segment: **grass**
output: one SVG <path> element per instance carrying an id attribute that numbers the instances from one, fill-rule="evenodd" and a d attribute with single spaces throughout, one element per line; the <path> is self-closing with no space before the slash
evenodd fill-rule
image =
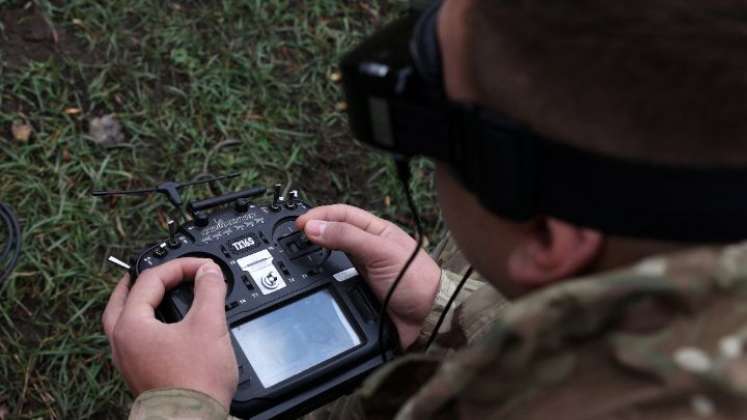
<path id="1" fill-rule="evenodd" d="M 308 200 L 317 203 L 346 202 L 365 207 L 413 229 L 394 171 L 386 158 L 352 141 L 340 106 L 341 88 L 330 77 L 341 54 L 364 35 L 405 8 L 406 2 L 300 1 L 267 0 L 207 2 L 97 1 L 35 2 L 0 0 L 0 200 L 10 202 L 22 219 L 25 246 L 22 260 L 13 277 L 0 287 L 0 412 L 11 418 L 124 418 L 131 398 L 110 362 L 108 345 L 100 327 L 100 316 L 112 286 L 121 273 L 103 262 L 107 255 L 124 257 L 147 242 L 164 237 L 165 204 L 160 197 L 97 200 L 89 195 L 93 189 L 148 187 L 166 179 L 187 180 L 203 173 L 221 174 L 239 172 L 241 176 L 222 185 L 226 190 L 279 183 L 299 188 Z M 414 181 L 415 195 L 432 241 L 441 223 L 434 202 L 430 162 L 416 161 Z M 125 142 L 109 149 L 93 143 L 87 133 L 90 119 L 113 113 L 123 126 Z M 28 142 L 14 140 L 10 127 L 15 121 L 32 125 L 34 133 Z M 205 186 L 187 192 L 186 199 L 209 195 Z"/>

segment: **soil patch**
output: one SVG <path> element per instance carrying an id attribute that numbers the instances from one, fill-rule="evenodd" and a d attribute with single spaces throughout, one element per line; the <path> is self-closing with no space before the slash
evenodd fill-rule
<path id="1" fill-rule="evenodd" d="M 45 61 L 56 56 L 66 56 L 83 61 L 86 56 L 84 49 L 71 33 L 64 28 L 56 25 L 35 6 L 31 6 L 27 8 L 20 7 L 3 11 L 1 17 L 4 29 L 0 34 L 0 49 L 3 53 L 4 65 L 13 68 L 18 68 L 31 61 Z"/>
<path id="2" fill-rule="evenodd" d="M 346 136 L 337 136 L 319 141 L 314 154 L 309 159 L 314 165 L 303 165 L 300 171 L 301 178 L 295 183 L 311 198 L 317 203 L 332 203 L 339 202 L 340 198 L 351 192 L 359 192 L 364 193 L 369 190 L 368 181 L 373 172 L 369 168 L 371 158 L 367 155 L 373 152 L 366 147 L 357 144 L 350 138 Z M 354 204 L 370 209 L 381 203 L 375 203 L 370 196 L 361 196 Z"/>

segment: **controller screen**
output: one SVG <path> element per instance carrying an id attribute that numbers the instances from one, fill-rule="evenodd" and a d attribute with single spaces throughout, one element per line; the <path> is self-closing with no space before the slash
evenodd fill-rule
<path id="1" fill-rule="evenodd" d="M 252 320 L 232 329 L 233 334 L 264 387 L 268 388 L 274 385 L 359 345 L 362 341 L 341 310 L 337 302 L 328 290 L 322 290 Z"/>

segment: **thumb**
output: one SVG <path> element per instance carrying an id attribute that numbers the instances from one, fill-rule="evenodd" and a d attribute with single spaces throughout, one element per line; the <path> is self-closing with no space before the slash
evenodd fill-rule
<path id="1" fill-rule="evenodd" d="M 194 282 L 194 298 L 192 306 L 189 311 L 186 318 L 191 318 L 192 322 L 196 322 L 202 326 L 211 329 L 220 329 L 222 333 L 226 329 L 225 304 L 225 300 L 227 288 L 222 271 L 218 265 L 211 261 L 200 266 L 195 275 Z"/>
<path id="2" fill-rule="evenodd" d="M 349 254 L 364 263 L 369 259 L 378 255 L 386 247 L 382 238 L 348 223 L 317 220 L 309 220 L 304 227 L 304 231 L 308 238 L 318 245 L 330 249 L 340 250 Z"/>

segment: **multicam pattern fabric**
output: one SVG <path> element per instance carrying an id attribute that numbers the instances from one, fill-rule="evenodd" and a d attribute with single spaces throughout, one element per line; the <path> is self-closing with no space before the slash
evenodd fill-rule
<path id="1" fill-rule="evenodd" d="M 226 420 L 235 418 L 227 416 L 226 409 L 217 401 L 205 394 L 196 391 L 181 389 L 162 389 L 148 391 L 141 394 L 134 403 L 129 416 L 129 420 L 158 420 L 163 419 L 186 420 Z"/>
<path id="2" fill-rule="evenodd" d="M 449 311 L 445 316 L 434 343 L 428 352 L 442 354 L 461 348 L 485 333 L 486 329 L 504 308 L 508 302 L 477 273 L 473 272 L 455 298 Z M 448 233 L 433 251 L 432 256 L 442 269 L 440 285 L 433 307 L 425 322 L 417 341 L 408 351 L 412 352 L 423 351 L 425 346 L 446 306 L 470 266 Z"/>
<path id="3" fill-rule="evenodd" d="M 313 418 L 366 419 L 549 419 L 747 419 L 747 243 L 727 247 L 692 250 L 672 256 L 648 259 L 630 268 L 562 283 L 539 291 L 508 305 L 496 298 L 497 311 L 482 300 L 489 289 L 481 287 L 461 301 L 437 340 L 446 352 L 437 350 L 403 356 L 371 375 L 357 392 L 314 414 Z M 480 314 L 494 311 L 483 325 L 479 316 L 467 319 L 470 314 Z M 472 333 L 454 331 L 461 320 L 467 320 L 466 326 Z M 455 352 L 451 343 L 460 343 L 463 347 Z M 472 310 L 472 306 L 482 304 L 482 310 Z"/>
<path id="4" fill-rule="evenodd" d="M 451 357 L 441 360 L 415 355 L 399 360 L 396 375 L 415 378 L 415 373 L 431 369 L 434 373 L 410 395 L 396 397 L 403 402 L 387 411 L 377 410 L 375 418 L 417 419 L 465 418 L 498 419 L 735 419 L 747 416 L 747 355 L 744 351 L 747 338 L 747 244 L 720 249 L 699 249 L 664 258 L 651 258 L 629 269 L 563 283 L 523 298 L 506 309 L 483 338 Z M 392 397 L 390 375 L 380 372 L 370 378 L 361 404 L 364 410 Z"/>

